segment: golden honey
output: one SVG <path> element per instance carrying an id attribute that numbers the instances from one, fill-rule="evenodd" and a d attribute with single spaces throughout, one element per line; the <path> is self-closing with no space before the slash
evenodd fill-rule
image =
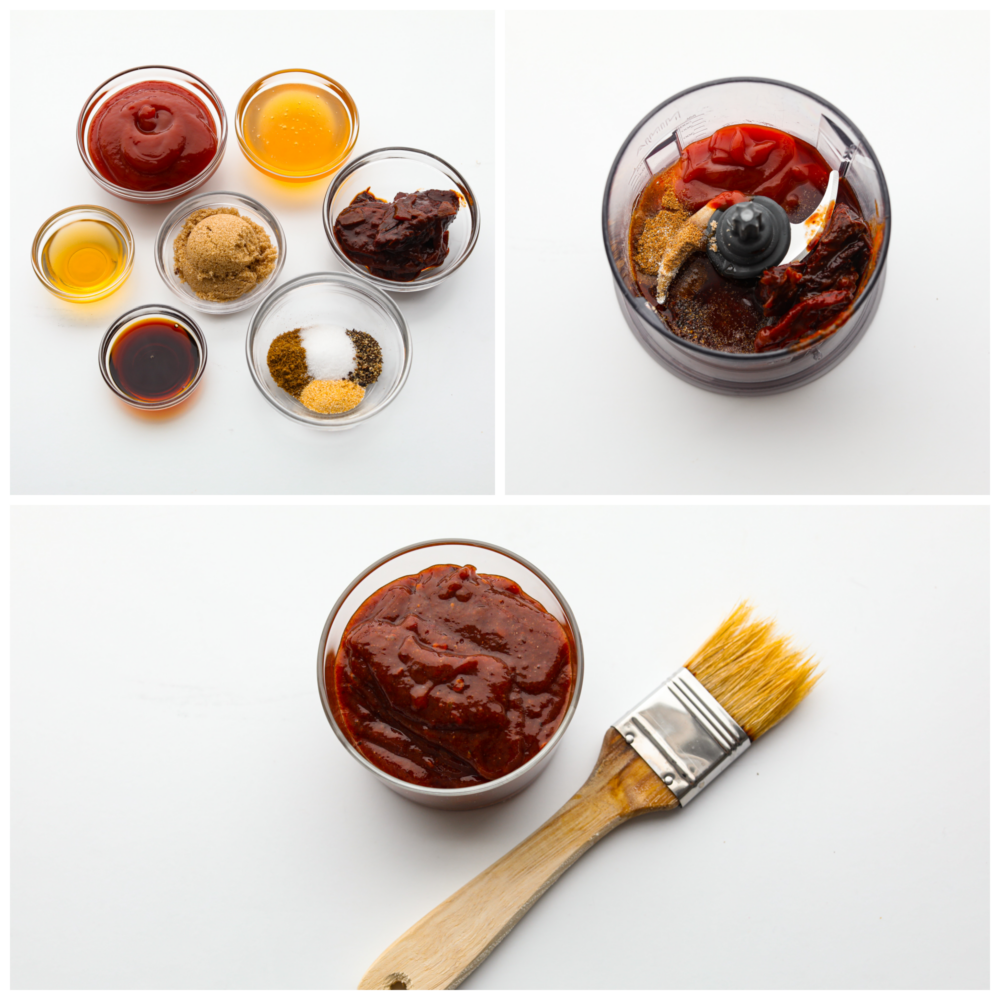
<path id="1" fill-rule="evenodd" d="M 124 269 L 127 257 L 127 249 L 123 238 L 113 226 L 100 220 L 77 220 L 62 226 L 47 240 L 42 251 L 42 265 L 47 277 L 55 287 L 74 296 L 93 295 L 114 284 Z"/>
<path id="2" fill-rule="evenodd" d="M 252 98 L 243 117 L 243 139 L 254 155 L 268 168 L 278 174 L 292 178 L 305 178 L 329 172 L 338 165 L 347 153 L 352 133 L 352 122 L 342 101 L 335 93 L 317 86 L 301 83 L 285 83 L 269 88 Z"/>

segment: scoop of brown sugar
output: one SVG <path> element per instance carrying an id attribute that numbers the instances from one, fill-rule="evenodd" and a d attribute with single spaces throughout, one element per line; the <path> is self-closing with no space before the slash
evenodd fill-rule
<path id="1" fill-rule="evenodd" d="M 237 209 L 224 207 L 198 210 L 189 217 L 174 242 L 175 272 L 182 281 L 187 283 L 199 298 L 210 301 L 230 301 L 248 292 L 272 273 L 278 254 L 265 230 L 250 219 L 239 215 Z"/>

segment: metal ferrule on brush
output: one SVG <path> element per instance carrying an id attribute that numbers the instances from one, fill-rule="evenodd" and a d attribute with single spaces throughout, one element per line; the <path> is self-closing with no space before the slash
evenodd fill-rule
<path id="1" fill-rule="evenodd" d="M 683 806 L 689 803 L 701 790 L 749 747 L 751 739 L 687 668 L 680 668 L 670 678 L 615 724 L 615 728 L 667 785 Z"/>

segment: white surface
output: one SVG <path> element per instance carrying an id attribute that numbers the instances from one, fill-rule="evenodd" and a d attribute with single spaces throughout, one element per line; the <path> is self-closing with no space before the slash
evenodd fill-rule
<path id="1" fill-rule="evenodd" d="M 506 230 L 506 434 L 507 492 L 524 494 L 741 494 L 984 493 L 988 491 L 988 229 L 980 212 L 959 210 L 955 197 L 977 199 L 988 178 L 988 13 L 846 15 L 857 27 L 846 38 L 838 25 L 834 54 L 808 40 L 824 37 L 831 29 L 829 15 L 799 10 L 766 14 L 726 11 L 716 34 L 697 45 L 678 40 L 700 18 L 684 12 L 506 14 L 506 203 L 511 221 L 517 205 L 538 206 L 540 196 L 555 199 L 550 216 L 531 215 Z M 857 348 L 841 365 L 809 386 L 765 399 L 718 397 L 678 380 L 643 351 L 620 313 L 601 237 L 600 210 L 607 174 L 625 137 L 652 108 L 680 90 L 714 77 L 758 75 L 794 82 L 828 99 L 857 124 L 876 152 L 888 181 L 893 216 L 887 276 L 880 310 Z M 961 178 L 958 186 L 935 183 L 941 172 Z"/>
<path id="2" fill-rule="evenodd" d="M 492 493 L 494 461 L 494 52 L 492 12 L 409 13 L 211 12 L 164 17 L 162 12 L 61 12 L 12 14 L 13 133 L 30 137 L 29 156 L 18 146 L 12 158 L 12 230 L 11 381 L 12 491 L 16 493 L 383 494 Z M 174 417 L 152 421 L 116 400 L 98 374 L 98 342 L 112 320 L 140 303 L 179 303 L 156 274 L 153 249 L 158 226 L 177 203 L 142 208 L 107 194 L 90 178 L 75 148 L 75 124 L 85 98 L 102 80 L 128 67 L 149 63 L 177 65 L 201 76 L 217 91 L 229 116 L 230 134 L 222 167 L 202 189 L 247 193 L 276 213 L 286 232 L 288 251 L 281 282 L 315 271 L 342 271 L 322 231 L 321 205 L 329 180 L 287 186 L 256 171 L 241 154 L 232 126 L 239 97 L 255 79 L 280 68 L 304 65 L 342 81 L 355 98 L 362 123 L 354 155 L 382 146 L 410 146 L 431 151 L 454 165 L 466 178 L 482 204 L 482 231 L 475 251 L 458 272 L 428 292 L 393 295 L 409 326 L 414 345 L 412 373 L 401 394 L 385 412 L 349 432 L 329 433 L 297 426 L 276 412 L 258 392 L 249 374 L 243 348 L 252 310 L 224 318 L 192 311 L 210 343 L 207 369 L 196 401 Z M 122 216 L 134 232 L 137 254 L 133 273 L 120 291 L 94 305 L 67 304 L 47 293 L 31 272 L 29 248 L 39 225 L 55 211 L 77 203 L 103 204 Z M 30 90 L 30 100 L 17 100 L 19 80 Z"/>
<path id="3" fill-rule="evenodd" d="M 988 987 L 988 512 L 984 507 L 440 508 L 141 508 L 14 508 L 11 704 L 11 974 L 13 987 L 353 987 L 380 951 L 422 915 L 532 831 L 577 789 L 590 770 L 607 727 L 695 651 L 737 600 L 747 596 L 820 657 L 826 674 L 810 698 L 686 809 L 628 823 L 573 866 L 467 982 L 468 987 L 979 987 Z M 587 658 L 580 708 L 549 768 L 519 798 L 479 812 L 447 814 L 415 806 L 383 787 L 351 759 L 328 728 L 315 687 L 316 646 L 326 614 L 344 586 L 370 562 L 403 543 L 450 535 L 486 539 L 514 549 L 550 575 L 577 613 Z"/>

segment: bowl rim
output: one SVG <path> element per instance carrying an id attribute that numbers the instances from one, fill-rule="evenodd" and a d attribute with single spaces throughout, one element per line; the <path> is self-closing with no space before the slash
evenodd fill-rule
<path id="1" fill-rule="evenodd" d="M 481 220 L 478 200 L 463 174 L 447 161 L 433 153 L 413 147 L 381 147 L 360 155 L 341 168 L 332 180 L 323 199 L 322 212 L 324 231 L 337 259 L 354 273 L 385 291 L 415 291 L 434 286 L 454 274 L 469 257 L 477 243 L 480 234 Z M 442 273 L 439 267 L 429 269 L 410 282 L 395 282 L 371 274 L 368 269 L 351 261 L 346 255 L 335 238 L 331 212 L 334 197 L 351 172 L 371 162 L 388 158 L 415 159 L 409 156 L 393 157 L 398 153 L 413 154 L 428 158 L 443 166 L 456 177 L 460 193 L 469 209 L 472 223 L 468 244 L 450 269 Z"/>
<path id="2" fill-rule="evenodd" d="M 307 183 L 327 176 L 338 169 L 350 156 L 357 142 L 360 131 L 360 117 L 355 100 L 345 86 L 338 81 L 318 71 L 304 68 L 286 68 L 269 73 L 254 82 L 245 90 L 238 103 L 234 117 L 234 129 L 239 147 L 248 161 L 256 168 L 267 175 L 286 181 Z M 346 106 L 351 127 L 350 136 L 342 157 L 323 171 L 308 175 L 292 175 L 281 173 L 262 161 L 252 150 L 243 137 L 243 119 L 246 108 L 252 98 L 261 91 L 264 84 L 286 74 L 303 74 L 314 77 L 330 85 Z"/>
<path id="3" fill-rule="evenodd" d="M 287 242 L 284 231 L 277 217 L 261 203 L 250 196 L 233 191 L 212 191 L 195 193 L 173 208 L 161 224 L 154 242 L 155 267 L 168 290 L 182 298 L 192 307 L 214 315 L 231 314 L 241 311 L 256 303 L 280 275 L 284 265 L 287 251 Z M 216 195 L 220 201 L 234 199 L 243 202 L 245 206 L 259 213 L 271 227 L 276 237 L 278 254 L 273 272 L 253 289 L 234 299 L 217 302 L 199 299 L 185 282 L 180 284 L 187 287 L 187 292 L 178 291 L 170 280 L 173 273 L 166 268 L 163 261 L 163 252 L 169 230 L 185 215 L 192 214 L 192 204 L 203 199 L 216 199 Z M 218 207 L 235 207 L 227 204 Z M 239 308 L 235 307 L 237 303 L 242 303 Z M 258 299 L 250 299 L 256 295 Z"/>
<path id="4" fill-rule="evenodd" d="M 109 295 L 121 287 L 130 275 L 135 257 L 135 243 L 133 234 L 125 221 L 112 210 L 94 204 L 83 204 L 68 207 L 53 214 L 41 224 L 33 240 L 31 253 L 33 270 L 45 288 L 53 294 L 67 301 L 80 302 L 96 301 Z M 109 221 L 117 230 L 123 238 L 126 249 L 126 259 L 121 273 L 113 283 L 98 292 L 79 295 L 66 292 L 52 284 L 41 269 L 39 261 L 43 235 L 61 218 L 70 214 L 82 211 L 98 214 L 109 218 L 101 221 Z"/>
<path id="5" fill-rule="evenodd" d="M 398 395 L 407 381 L 412 364 L 412 341 L 406 321 L 395 302 L 382 291 L 354 275 L 340 272 L 311 272 L 288 281 L 274 289 L 259 303 L 250 320 L 245 345 L 245 354 L 252 379 L 263 397 L 281 414 L 302 425 L 324 429 L 353 427 L 384 410 Z M 324 419 L 294 412 L 285 406 L 268 391 L 257 371 L 253 358 L 253 342 L 257 334 L 259 318 L 272 306 L 274 301 L 303 286 L 316 283 L 344 286 L 373 297 L 389 314 L 403 342 L 403 361 L 398 384 L 377 406 L 363 413 L 349 411 L 342 415 L 331 415 L 333 419 Z"/>
<path id="6" fill-rule="evenodd" d="M 146 204 L 159 204 L 185 196 L 210 179 L 221 163 L 224 155 L 228 133 L 228 118 L 224 107 L 218 95 L 206 81 L 187 70 L 167 64 L 149 64 L 129 68 L 113 75 L 97 86 L 86 99 L 77 120 L 76 133 L 77 149 L 86 167 L 96 182 L 110 193 L 129 201 Z M 95 100 L 106 88 L 120 78 L 143 70 L 169 70 L 195 82 L 214 105 L 219 118 L 219 127 L 216 152 L 212 159 L 198 174 L 176 187 L 158 191 L 137 191 L 118 185 L 104 177 L 94 166 L 87 150 L 87 140 L 83 133 L 90 112 L 96 108 Z M 105 95 L 108 100 L 119 91 L 111 90 Z"/>
<path id="7" fill-rule="evenodd" d="M 349 753 L 372 773 L 395 789 L 441 800 L 471 798 L 487 795 L 522 778 L 526 771 L 538 766 L 552 754 L 564 735 L 575 713 L 582 691 L 584 672 L 584 655 L 582 639 L 574 613 L 560 590 L 545 573 L 528 560 L 511 550 L 493 543 L 473 539 L 448 537 L 426 540 L 401 547 L 377 560 L 356 576 L 341 593 L 327 617 L 321 633 L 317 659 L 317 679 L 321 704 L 328 721 L 336 736 Z M 574 687 L 563 718 L 558 728 L 542 749 L 518 768 L 502 777 L 473 786 L 458 788 L 435 788 L 404 781 L 383 771 L 361 754 L 350 742 L 337 724 L 327 696 L 325 677 L 325 658 L 327 638 L 334 619 L 343 605 L 361 583 L 373 572 L 399 556 L 421 549 L 446 545 L 462 545 L 499 553 L 522 565 L 544 583 L 556 598 L 566 617 L 576 655 L 576 666 Z"/>
<path id="8" fill-rule="evenodd" d="M 99 369 L 104 380 L 115 395 L 136 409 L 147 410 L 163 410 L 178 405 L 191 395 L 201 380 L 207 364 L 207 340 L 197 323 L 176 307 L 154 303 L 138 306 L 122 314 L 110 324 L 99 345 Z M 149 402 L 138 400 L 124 392 L 112 378 L 107 366 L 108 346 L 125 326 L 145 316 L 153 318 L 164 315 L 180 321 L 194 338 L 199 348 L 199 365 L 190 383 L 183 392 L 166 400 Z"/>
<path id="9" fill-rule="evenodd" d="M 860 294 L 847 308 L 853 314 L 867 298 L 871 290 L 878 286 L 888 253 L 891 230 L 891 209 L 889 189 L 881 165 L 871 144 L 852 120 L 828 100 L 812 91 L 795 84 L 773 78 L 750 76 L 739 76 L 713 79 L 681 90 L 660 103 L 642 117 L 629 133 L 616 154 L 608 173 L 602 200 L 602 240 L 615 283 L 628 302 L 636 300 L 634 294 L 625 286 L 614 260 L 608 228 L 608 213 L 612 180 L 616 169 L 625 151 L 645 122 L 671 103 L 688 94 L 724 84 L 743 83 L 763 83 L 795 91 L 812 99 L 834 112 L 852 129 L 870 157 L 885 198 L 883 207 L 884 223 L 883 237 L 875 267 Z M 735 364 L 759 363 L 763 360 L 775 360 L 799 353 L 795 348 L 788 347 L 756 354 L 738 354 L 715 350 L 677 336 L 664 323 L 656 327 L 649 317 L 636 310 L 646 324 L 676 345 L 711 358 L 731 360 Z M 808 348 L 817 346 L 829 338 L 809 343 Z"/>

